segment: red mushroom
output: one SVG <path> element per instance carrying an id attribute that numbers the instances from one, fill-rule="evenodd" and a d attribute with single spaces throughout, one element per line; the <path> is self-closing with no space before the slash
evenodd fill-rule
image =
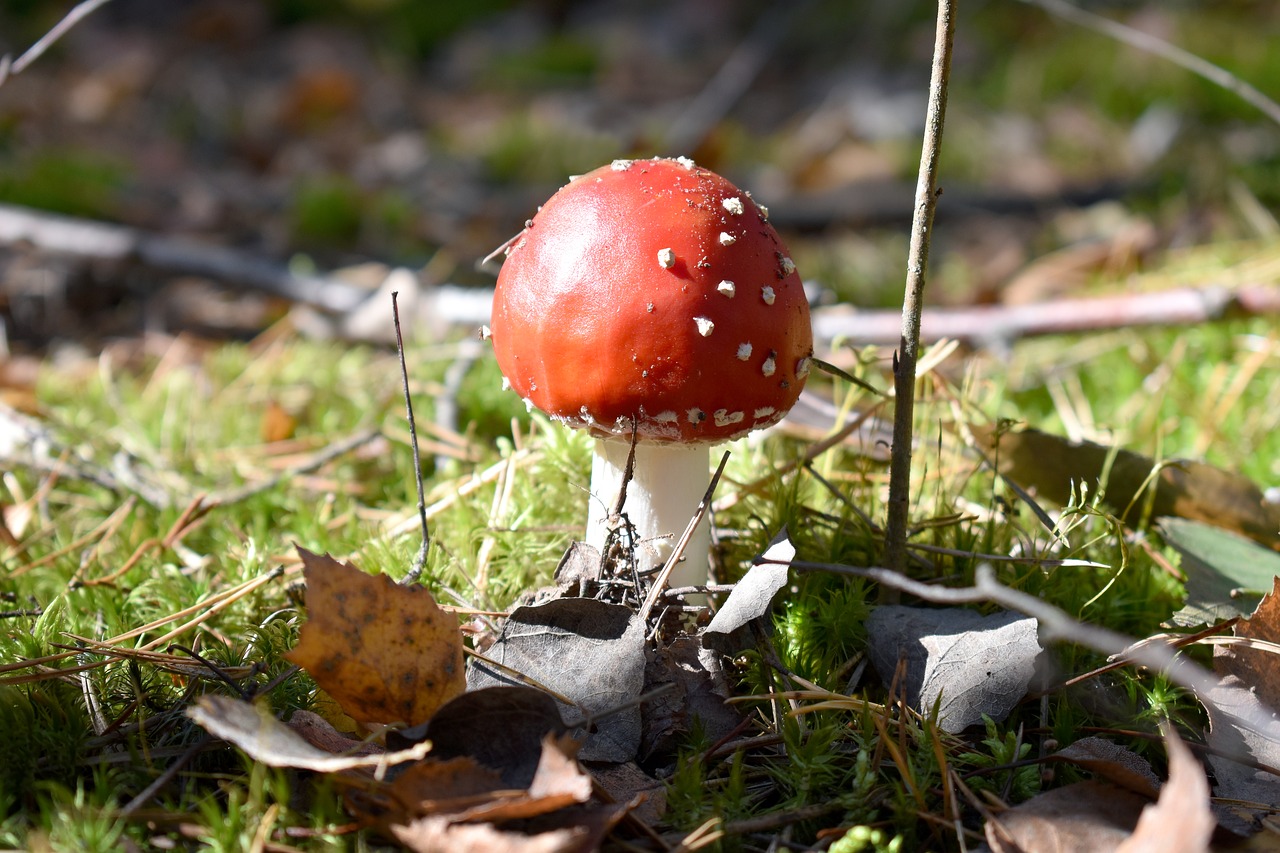
<path id="1" fill-rule="evenodd" d="M 574 179 L 548 200 L 509 248 L 496 285 L 491 324 L 493 348 L 506 382 L 530 405 L 571 427 L 590 430 L 596 440 L 586 541 L 600 548 L 621 484 L 633 429 L 637 433 L 636 464 L 623 509 L 642 539 L 663 540 L 667 555 L 704 494 L 709 478 L 709 446 L 778 422 L 798 399 L 808 373 L 813 341 L 808 306 L 794 263 L 768 219 L 767 210 L 730 182 L 685 158 L 617 161 Z M 710 537 L 705 522 L 686 548 L 684 568 L 672 575 L 673 586 L 705 583 Z"/>

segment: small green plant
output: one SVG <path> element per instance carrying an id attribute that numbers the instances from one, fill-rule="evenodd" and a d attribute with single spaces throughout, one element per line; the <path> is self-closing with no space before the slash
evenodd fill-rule
<path id="1" fill-rule="evenodd" d="M 116 797 L 116 789 L 110 769 L 95 772 L 92 788 L 87 788 L 83 781 L 78 781 L 73 791 L 57 783 L 50 782 L 42 784 L 43 812 L 51 819 L 46 829 L 49 848 L 56 850 L 71 849 L 104 853 L 117 850 L 126 827 L 125 821 L 115 814 L 110 807 Z"/>
<path id="2" fill-rule="evenodd" d="M 840 839 L 833 843 L 829 849 L 833 853 L 862 853 L 867 850 L 873 853 L 900 853 L 903 849 L 903 836 L 891 836 L 883 830 L 866 826 L 856 826 L 847 831 Z"/>
<path id="3" fill-rule="evenodd" d="M 1023 741 L 1015 730 L 1004 731 L 991 719 L 984 714 L 983 721 L 987 736 L 980 742 L 987 750 L 967 752 L 958 756 L 957 762 L 972 769 L 967 783 L 975 790 L 989 790 L 1015 803 L 1029 799 L 1040 791 L 1040 771 L 1038 765 L 1016 766 L 1031 754 L 1032 744 Z"/>

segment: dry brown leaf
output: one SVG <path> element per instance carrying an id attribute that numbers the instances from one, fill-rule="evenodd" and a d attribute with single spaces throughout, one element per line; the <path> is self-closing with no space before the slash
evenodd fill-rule
<path id="1" fill-rule="evenodd" d="M 1273 651 L 1239 644 L 1214 648 L 1214 670 L 1222 678 L 1204 699 L 1211 725 L 1207 741 L 1213 751 L 1206 757 L 1215 776 L 1214 794 L 1221 799 L 1216 809 L 1219 824 L 1240 835 L 1252 835 L 1257 829 L 1258 812 L 1247 803 L 1275 803 L 1280 777 L 1258 768 L 1280 766 L 1280 726 L 1276 710 L 1280 705 L 1280 656 Z M 1280 579 L 1273 579 L 1273 589 L 1259 603 L 1251 617 L 1239 621 L 1234 630 L 1237 637 L 1263 642 L 1280 643 Z M 1271 720 L 1269 725 L 1246 724 L 1247 721 Z"/>
<path id="2" fill-rule="evenodd" d="M 586 768 L 600 789 L 614 802 L 636 802 L 633 815 L 642 821 L 652 824 L 660 821 L 666 809 L 666 785 L 646 773 L 634 761 L 623 764 L 599 763 L 589 764 Z"/>
<path id="3" fill-rule="evenodd" d="M 999 611 L 986 615 L 964 608 L 926 608 L 891 605 L 878 607 L 867 620 L 868 656 L 886 684 L 892 681 L 901 659 L 906 661 L 906 696 L 910 706 L 928 715 L 936 706 L 938 727 L 953 734 L 988 717 L 1001 722 L 1026 694 L 1042 652 L 1036 620 L 1012 611 Z"/>
<path id="4" fill-rule="evenodd" d="M 398 820 L 405 824 L 414 816 L 437 814 L 453 815 L 482 803 L 491 801 L 495 796 L 520 793 L 504 789 L 501 775 L 495 770 L 482 766 L 471 757 L 459 757 L 446 760 L 430 759 L 418 763 L 408 768 L 391 783 L 389 791 L 405 809 Z"/>
<path id="5" fill-rule="evenodd" d="M 1105 853 L 1116 850 L 1128 837 L 1148 799 L 1103 782 L 1085 781 L 1048 791 L 1001 814 L 998 827 L 989 822 L 984 827 L 989 846 L 997 853 L 1027 853 L 1031 851 L 1052 851 L 1056 853 Z"/>
<path id="6" fill-rule="evenodd" d="M 569 736 L 558 737 L 549 733 L 543 740 L 542 756 L 529 789 L 521 796 L 496 800 L 470 808 L 452 817 L 456 820 L 474 822 L 479 821 L 502 822 L 530 818 L 559 810 L 571 805 L 586 803 L 591 798 L 592 788 L 591 777 L 584 772 L 573 757 L 580 744 Z"/>
<path id="7" fill-rule="evenodd" d="M 304 565 L 308 622 L 302 627 L 298 644 L 286 657 L 305 669 L 348 715 L 362 723 L 402 723 L 414 725 L 428 720 L 439 707 L 465 690 L 462 637 L 455 617 L 440 609 L 426 588 L 400 586 L 385 575 L 372 576 L 326 555 L 320 556 L 299 548 Z"/>
<path id="8" fill-rule="evenodd" d="M 1215 647 L 1214 668 L 1220 673 L 1233 674 L 1256 692 L 1261 700 L 1273 709 L 1280 709 L 1280 655 L 1276 651 L 1240 644 Z M 1258 604 L 1252 616 L 1238 621 L 1233 631 L 1236 637 L 1280 644 L 1280 578 L 1274 578 L 1272 590 Z"/>
<path id="9" fill-rule="evenodd" d="M 1280 506 L 1266 502 L 1260 489 L 1247 477 L 1199 462 L 1180 461 L 1163 466 L 1156 477 L 1152 517 L 1173 516 L 1195 520 L 1238 532 L 1273 549 L 1280 549 Z M 1029 428 L 1000 433 L 991 427 L 970 426 L 979 446 L 998 467 L 1000 474 L 1062 505 L 1070 501 L 1072 486 L 1083 483 L 1095 492 L 1114 448 L 1089 442 L 1077 442 Z M 1151 458 L 1126 450 L 1115 451 L 1106 485 L 1105 502 L 1113 511 L 1139 513 L 1145 509 L 1143 490 L 1156 464 Z"/>
<path id="10" fill-rule="evenodd" d="M 1129 749 L 1099 737 L 1086 737 L 1047 757 L 1045 761 L 1069 763 L 1087 770 L 1130 791 L 1152 798 L 1157 797 L 1161 783 L 1147 761 Z"/>
<path id="11" fill-rule="evenodd" d="M 1131 837 L 1118 847 L 1116 853 L 1144 853 L 1149 850 L 1164 853 L 1206 853 L 1217 822 L 1210 809 L 1209 786 L 1203 769 L 1171 727 L 1165 729 L 1165 741 L 1169 757 L 1169 779 L 1161 791 L 1157 802 L 1145 808 Z"/>
<path id="12" fill-rule="evenodd" d="M 456 822 L 500 822 L 532 817 L 589 801 L 592 791 L 591 778 L 579 766 L 574 757 L 579 745 L 572 737 L 547 734 L 542 741 L 542 755 L 528 790 L 503 789 L 503 778 L 496 768 L 485 767 L 469 757 L 425 761 L 408 769 L 391 784 L 391 794 L 407 808 L 401 823 L 420 816 L 441 814 Z"/>
<path id="13" fill-rule="evenodd" d="M 409 768 L 390 785 L 389 791 L 401 808 L 399 812 L 389 811 L 365 815 L 413 850 L 440 851 L 585 851 L 595 849 L 600 839 L 633 804 L 601 806 L 589 803 L 593 789 L 592 780 L 573 758 L 580 744 L 570 737 L 549 733 L 543 738 L 541 759 L 527 790 L 504 789 L 502 775 L 469 757 L 441 760 L 429 759 Z"/>

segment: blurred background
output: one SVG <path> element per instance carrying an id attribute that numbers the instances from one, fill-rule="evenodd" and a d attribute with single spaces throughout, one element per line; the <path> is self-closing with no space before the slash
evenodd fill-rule
<path id="1" fill-rule="evenodd" d="M 497 266 L 480 264 L 567 178 L 620 156 L 688 155 L 739 184 L 768 206 L 806 280 L 820 287 L 823 300 L 869 307 L 899 307 L 934 28 L 934 4 L 914 2 L 656 0 L 187 0 L 112 0 L 73 29 L 41 59 L 0 86 L 0 203 L 128 226 L 144 234 L 198 241 L 302 271 L 343 271 L 354 287 L 377 285 L 366 264 L 405 266 L 425 283 L 491 287 Z M 929 296 L 935 305 L 1023 302 L 1064 295 L 1164 260 L 1184 247 L 1275 240 L 1280 199 L 1280 128 L 1235 95 L 1175 65 L 1018 0 L 967 0 L 960 3 Z M 0 319 L 11 352 L 40 352 L 57 343 L 88 347 L 150 328 L 244 338 L 284 315 L 285 299 L 132 261 L 54 252 L 12 239 L 0 243 Z M 1280 3 L 1186 1 L 1089 3 L 1089 10 L 1187 49 L 1280 99 Z M 17 56 L 67 14 L 71 1 L 7 0 L 0 8 L 0 50 Z"/>

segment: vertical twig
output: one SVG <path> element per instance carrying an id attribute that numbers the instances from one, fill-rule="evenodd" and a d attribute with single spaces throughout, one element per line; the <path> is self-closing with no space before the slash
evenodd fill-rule
<path id="1" fill-rule="evenodd" d="M 394 328 L 401 371 L 408 426 L 410 434 L 418 501 L 418 509 L 422 538 L 419 550 L 409 571 L 400 583 L 407 584 L 417 581 L 425 566 L 430 542 L 429 529 L 426 514 L 425 495 L 422 475 L 420 453 L 412 404 L 398 305 L 398 291 L 391 293 L 392 301 Z"/>
<path id="2" fill-rule="evenodd" d="M 896 394 L 886 532 L 886 566 L 893 570 L 904 571 L 906 561 L 906 545 L 909 505 L 912 429 L 915 377 L 919 351 L 921 317 L 932 226 L 938 193 L 936 177 L 944 121 L 954 29 L 954 0 L 939 0 L 935 44 L 923 146 L 916 191 L 899 349 L 895 355 L 894 372 Z"/>

